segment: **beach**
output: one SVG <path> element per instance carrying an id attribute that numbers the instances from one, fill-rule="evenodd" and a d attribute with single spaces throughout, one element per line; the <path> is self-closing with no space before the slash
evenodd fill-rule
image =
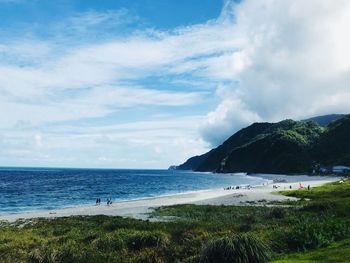
<path id="1" fill-rule="evenodd" d="M 252 188 L 245 188 L 226 190 L 220 189 L 194 192 L 137 200 L 114 203 L 108 206 L 105 202 L 100 205 L 87 205 L 61 209 L 10 214 L 0 216 L 0 221 L 4 221 L 13 222 L 19 219 L 46 218 L 51 218 L 73 216 L 85 216 L 100 215 L 128 217 L 145 220 L 149 218 L 150 214 L 154 208 L 180 204 L 195 204 L 218 205 L 256 205 L 267 204 L 271 202 L 290 200 L 296 200 L 295 198 L 279 195 L 273 192 L 284 190 L 288 190 L 291 186 L 294 190 L 299 188 L 300 184 L 306 187 L 299 191 L 307 191 L 307 186 L 316 187 L 326 183 L 336 181 L 340 179 L 339 177 L 323 177 L 291 176 L 290 181 L 278 183 L 278 182 Z M 279 187 L 274 189 L 274 185 Z"/>

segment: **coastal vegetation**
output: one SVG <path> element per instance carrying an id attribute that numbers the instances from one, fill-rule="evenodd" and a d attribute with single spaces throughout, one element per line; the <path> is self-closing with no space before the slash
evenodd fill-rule
<path id="1" fill-rule="evenodd" d="M 193 157 L 188 160 L 183 164 L 178 166 L 177 169 L 186 170 L 220 172 L 276 173 L 292 174 L 317 172 L 321 166 L 345 165 L 350 166 L 350 142 L 347 137 L 350 133 L 350 115 L 339 116 L 337 115 L 330 115 L 325 118 L 320 117 L 306 121 L 300 121 L 286 120 L 276 123 L 255 123 L 239 131 L 226 140 L 223 144 L 202 155 Z M 317 121 L 326 126 L 318 125 Z M 330 122 L 327 125 L 326 120 Z M 334 121 L 331 121 L 333 116 Z"/>
<path id="2" fill-rule="evenodd" d="M 309 190 L 298 190 L 282 192 L 282 194 L 299 197 L 300 201 L 261 206 L 221 206 L 199 205 L 180 205 L 157 208 L 151 216 L 152 221 L 145 221 L 120 217 L 102 216 L 70 217 L 65 218 L 21 220 L 11 223 L 2 222 L 0 229 L 0 262 L 20 262 L 45 263 L 68 262 L 153 262 L 157 263 L 166 262 L 280 262 L 350 262 L 350 180 L 341 183 L 337 182 Z M 220 261 L 216 257 L 221 257 Z"/>

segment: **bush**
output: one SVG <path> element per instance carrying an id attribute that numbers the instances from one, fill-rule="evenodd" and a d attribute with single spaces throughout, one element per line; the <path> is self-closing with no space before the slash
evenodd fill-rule
<path id="1" fill-rule="evenodd" d="M 287 213 L 286 209 L 284 208 L 277 207 L 273 207 L 270 211 L 267 217 L 273 219 L 281 219 L 286 217 Z"/>
<path id="2" fill-rule="evenodd" d="M 169 239 L 167 235 L 164 233 L 160 231 L 149 232 L 145 231 L 139 231 L 141 232 L 137 232 L 129 237 L 127 242 L 129 249 L 134 250 L 139 250 L 143 248 L 152 247 L 164 247 L 169 243 Z"/>
<path id="3" fill-rule="evenodd" d="M 71 263 L 80 262 L 80 258 L 82 253 L 83 253 L 82 249 L 78 247 L 78 245 L 74 242 L 69 241 L 65 243 L 60 247 L 56 247 L 49 244 L 43 245 L 29 253 L 28 257 L 26 262 L 35 263 L 62 263 L 60 262 Z"/>
<path id="4" fill-rule="evenodd" d="M 167 262 L 163 257 L 160 252 L 153 248 L 146 248 L 137 253 L 135 257 L 132 258 L 131 262 L 146 263 L 163 263 Z"/>
<path id="5" fill-rule="evenodd" d="M 329 219 L 320 220 L 310 219 L 301 219 L 290 229 L 282 232 L 278 234 L 282 239 L 276 239 L 286 243 L 288 250 L 297 251 L 304 251 L 310 249 L 315 249 L 327 246 L 332 242 L 338 240 L 344 239 L 350 235 L 350 227 L 348 223 L 339 220 Z"/>
<path id="6" fill-rule="evenodd" d="M 269 249 L 267 245 L 259 239 L 255 237 L 247 235 L 237 235 L 232 237 L 225 237 L 217 239 L 210 241 L 204 250 L 200 259 L 200 263 L 258 263 L 267 262 L 269 253 Z"/>
<path id="7" fill-rule="evenodd" d="M 327 213 L 336 209 L 337 204 L 336 202 L 326 201 L 322 201 L 324 200 L 318 202 L 314 202 L 303 207 L 302 209 L 303 211 L 323 213 Z"/>
<path id="8" fill-rule="evenodd" d="M 95 246 L 98 250 L 103 251 L 119 251 L 123 249 L 124 245 L 123 240 L 117 235 L 107 234 L 96 239 L 92 242 L 93 246 Z"/>
<path id="9" fill-rule="evenodd" d="M 33 263 L 57 263 L 62 261 L 62 255 L 58 250 L 50 248 L 44 247 L 43 247 L 39 249 L 35 249 L 34 251 L 30 253 L 28 258 L 28 262 Z"/>

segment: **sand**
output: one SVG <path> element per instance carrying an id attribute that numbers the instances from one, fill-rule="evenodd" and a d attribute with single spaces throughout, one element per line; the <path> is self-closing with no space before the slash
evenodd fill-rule
<path id="1" fill-rule="evenodd" d="M 307 187 L 309 185 L 313 187 L 319 186 L 329 182 L 336 181 L 340 179 L 335 177 L 323 177 L 313 178 L 305 176 L 301 177 L 293 177 L 287 180 L 290 182 L 270 184 L 249 189 L 227 190 L 220 189 L 180 194 L 132 201 L 120 202 L 107 206 L 105 203 L 98 206 L 94 205 L 45 211 L 39 211 L 5 215 L 0 215 L 0 221 L 6 221 L 13 222 L 19 219 L 46 218 L 74 216 L 104 215 L 130 217 L 140 219 L 149 219 L 149 215 L 152 211 L 156 207 L 180 204 L 198 204 L 221 205 L 252 205 L 267 204 L 272 201 L 297 200 L 295 198 L 274 194 L 273 192 L 288 189 L 291 184 L 293 190 L 299 188 L 299 183 Z M 278 185 L 279 189 L 274 189 L 272 185 Z"/>

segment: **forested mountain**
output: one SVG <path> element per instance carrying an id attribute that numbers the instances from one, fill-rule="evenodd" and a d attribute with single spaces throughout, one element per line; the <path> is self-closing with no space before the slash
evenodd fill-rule
<path id="1" fill-rule="evenodd" d="M 300 121 L 286 120 L 276 123 L 255 123 L 239 131 L 226 140 L 223 144 L 202 155 L 193 157 L 188 160 L 183 164 L 178 166 L 176 169 L 200 171 L 225 172 L 276 173 L 306 173 L 310 171 L 315 164 L 326 165 L 350 165 L 350 115 L 345 115 L 338 119 L 336 115 L 328 115 L 323 120 L 327 119 L 330 123 L 325 127 L 317 124 L 314 120 L 306 121 Z M 331 121 L 329 116 L 333 116 L 337 120 Z"/>

